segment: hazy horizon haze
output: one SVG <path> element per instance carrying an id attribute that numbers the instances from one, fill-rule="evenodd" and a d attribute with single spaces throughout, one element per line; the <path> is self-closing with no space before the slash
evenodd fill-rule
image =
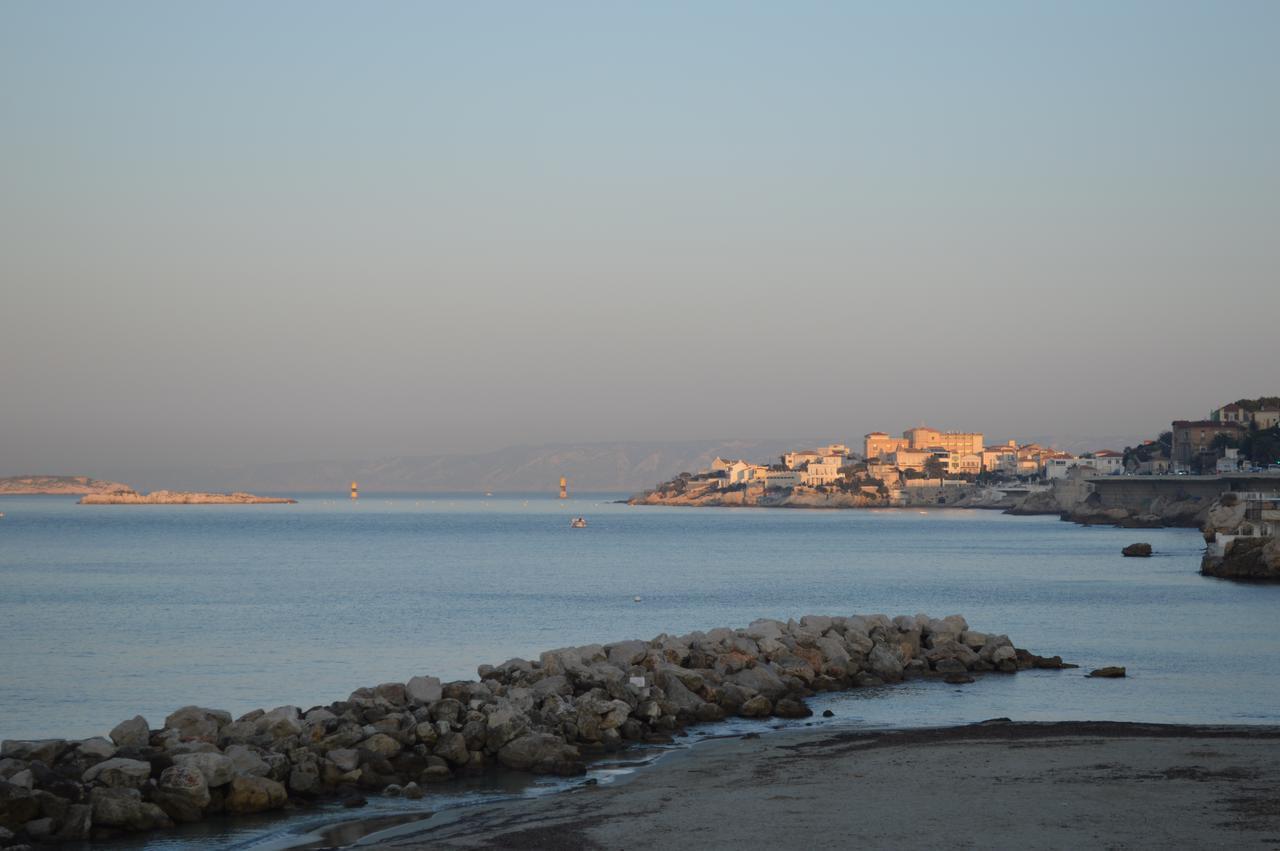
<path id="1" fill-rule="evenodd" d="M 8 2 L 0 16 L 0 475 L 476 453 L 512 446 L 822 435 L 853 442 L 866 432 L 927 425 L 1010 437 L 1148 435 L 1238 397 L 1280 393 L 1280 109 L 1280 5 L 1272 3 L 876 4 L 312 3 Z"/>

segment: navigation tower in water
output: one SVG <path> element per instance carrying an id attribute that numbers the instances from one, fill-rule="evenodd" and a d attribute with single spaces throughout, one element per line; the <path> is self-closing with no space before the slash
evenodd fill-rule
<path id="1" fill-rule="evenodd" d="M 568 496 L 567 491 L 567 478 L 563 476 L 560 479 L 560 486 L 559 499 L 567 499 Z"/>
<path id="2" fill-rule="evenodd" d="M 352 481 L 350 488 L 350 496 L 351 500 L 358 500 L 358 487 L 356 481 Z"/>

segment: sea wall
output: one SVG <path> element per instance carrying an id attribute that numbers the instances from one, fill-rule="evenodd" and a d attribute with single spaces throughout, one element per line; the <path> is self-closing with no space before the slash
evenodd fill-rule
<path id="1" fill-rule="evenodd" d="M 303 711 L 293 705 L 254 711 L 235 719 L 225 711 L 189 706 L 173 712 L 155 729 L 141 716 L 120 723 L 108 736 L 84 740 L 4 741 L 0 746 L 0 847 L 19 842 L 69 842 L 165 828 L 218 815 L 259 813 L 332 795 L 357 800 L 364 791 L 418 797 L 422 786 L 471 772 L 509 770 L 566 775 L 583 773 L 585 757 L 636 742 L 663 742 L 684 725 L 727 717 L 803 717 L 811 714 L 803 700 L 814 692 L 884 684 L 915 676 L 934 676 L 967 683 L 974 671 L 1011 673 L 1026 667 L 1064 668 L 1060 657 L 1045 659 L 1015 648 L 1006 636 L 974 631 L 961 616 L 807 616 L 798 621 L 758 620 L 745 627 L 547 651 L 536 660 L 512 659 L 498 666 L 480 666 L 480 680 L 444 683 L 427 676 L 357 690 L 345 700 Z"/>

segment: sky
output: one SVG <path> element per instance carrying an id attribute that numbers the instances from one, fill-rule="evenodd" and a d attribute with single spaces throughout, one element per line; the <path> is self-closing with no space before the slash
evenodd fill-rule
<path id="1" fill-rule="evenodd" d="M 1280 4 L 1272 2 L 874 3 L 30 2 L 0 3 L 0 473 L 76 473 L 196 460 L 211 465 L 483 450 L 516 444 L 827 434 L 839 440 L 923 423 L 992 436 L 1148 434 L 1238 397 L 1280 393 Z"/>

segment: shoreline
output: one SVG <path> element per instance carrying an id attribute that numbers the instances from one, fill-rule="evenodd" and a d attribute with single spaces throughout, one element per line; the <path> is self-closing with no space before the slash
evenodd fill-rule
<path id="1" fill-rule="evenodd" d="M 919 847 L 933 844 L 1036 847 L 1106 846 L 1137 847 L 1208 847 L 1229 842 L 1235 847 L 1274 847 L 1280 816 L 1272 791 L 1280 773 L 1280 727 L 1151 724 L 1120 722 L 1015 722 L 999 719 L 966 726 L 870 731 L 810 727 L 711 739 L 668 754 L 607 785 L 581 785 L 557 794 L 443 810 L 383 837 L 372 831 L 364 847 L 392 849 L 495 847 L 585 849 L 634 847 L 640 841 L 652 848 L 727 846 L 829 847 L 850 842 L 872 847 Z"/>

